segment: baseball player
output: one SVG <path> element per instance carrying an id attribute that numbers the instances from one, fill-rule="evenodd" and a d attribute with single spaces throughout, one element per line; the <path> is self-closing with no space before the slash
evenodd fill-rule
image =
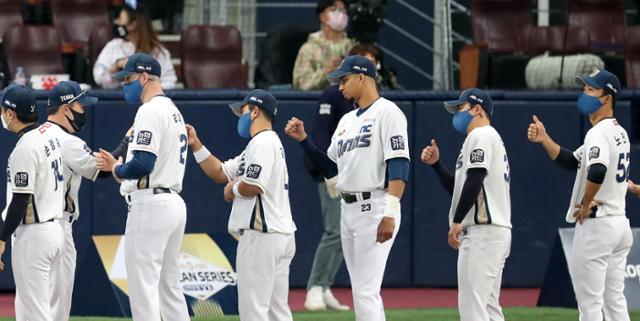
<path id="1" fill-rule="evenodd" d="M 346 98 L 356 103 L 356 109 L 341 118 L 326 154 L 315 146 L 308 138 L 302 121 L 294 117 L 286 125 L 285 132 L 300 143 L 308 156 L 328 179 L 338 175 L 337 188 L 341 193 L 341 238 L 344 257 L 350 275 L 356 320 L 361 321 L 385 321 L 384 309 L 380 291 L 387 259 L 400 224 L 400 201 L 408 178 L 409 158 L 406 117 L 394 103 L 379 96 L 376 86 L 374 65 L 366 57 L 353 55 L 345 58 L 339 68 L 328 76 L 331 82 L 340 82 L 339 89 Z"/>
<path id="2" fill-rule="evenodd" d="M 456 163 L 455 175 L 450 173 L 446 167 L 439 160 L 439 151 L 435 139 L 431 140 L 431 145 L 424 148 L 420 159 L 435 169 L 441 183 L 452 196 L 452 200 L 449 213 L 450 229 L 448 235 L 448 242 L 451 247 L 459 251 L 457 264 L 458 278 L 458 304 L 461 321 L 489 321 L 504 320 L 499 301 L 503 267 L 510 252 L 511 232 L 510 176 L 508 159 L 504 144 L 499 134 L 491 124 L 493 109 L 492 100 L 486 92 L 472 87 L 463 91 L 457 100 L 444 102 L 446 109 L 453 114 L 453 127 L 466 137 Z"/>
<path id="3" fill-rule="evenodd" d="M 161 67 L 154 58 L 146 54 L 134 54 L 127 59 L 124 69 L 112 76 L 122 81 L 125 100 L 131 103 L 140 104 L 133 126 L 132 138 L 127 150 L 126 163 L 120 157 L 117 161 L 112 154 L 102 149 L 96 157 L 97 167 L 104 171 L 111 171 L 116 181 L 121 182 L 120 191 L 130 206 L 125 233 L 125 257 L 132 317 L 135 321 L 189 320 L 188 308 L 179 283 L 180 274 L 178 262 L 186 221 L 186 206 L 179 194 L 182 188 L 187 154 L 187 134 L 182 115 L 171 99 L 164 95 L 160 85 Z"/>
<path id="4" fill-rule="evenodd" d="M 307 293 L 304 305 L 307 310 L 322 310 L 326 309 L 341 310 L 349 310 L 349 306 L 342 304 L 336 299 L 331 290 L 335 277 L 343 261 L 342 249 L 340 238 L 340 207 L 341 202 L 340 193 L 336 190 L 337 176 L 328 180 L 307 161 L 305 161 L 310 173 L 316 181 L 320 182 L 318 188 L 323 220 L 324 231 L 316 250 L 307 286 Z M 319 149 L 325 150 L 329 147 L 332 137 L 341 118 L 354 109 L 353 103 L 344 97 L 337 84 L 326 88 L 318 100 L 319 108 L 315 118 L 314 126 L 311 132 L 310 139 Z M 359 44 L 350 49 L 349 55 L 361 55 L 371 60 L 374 65 L 379 65 L 376 57 L 377 49 L 371 44 Z"/>
<path id="5" fill-rule="evenodd" d="M 58 220 L 64 231 L 64 240 L 61 258 L 53 276 L 57 285 L 52 290 L 52 299 L 53 319 L 62 321 L 69 319 L 76 264 L 76 251 L 72 231 L 72 224 L 79 218 L 79 205 L 78 194 L 83 177 L 94 182 L 99 172 L 93 153 L 84 141 L 73 134 L 82 130 L 85 125 L 85 108 L 94 105 L 98 99 L 88 95 L 86 91 L 82 91 L 78 83 L 73 81 L 62 81 L 49 92 L 48 103 L 48 120 L 44 125 L 60 139 L 62 144 L 63 164 L 64 211 L 62 219 Z"/>
<path id="6" fill-rule="evenodd" d="M 213 181 L 226 185 L 224 191 L 225 200 L 232 201 L 233 205 L 228 224 L 228 231 L 235 235 L 240 234 L 236 258 L 237 281 L 240 319 L 244 321 L 291 321 L 292 317 L 288 304 L 289 278 L 289 267 L 295 252 L 295 241 L 294 234 L 296 227 L 292 219 L 289 198 L 289 179 L 284 150 L 278 135 L 272 130 L 272 122 L 277 113 L 277 101 L 271 93 L 258 89 L 248 93 L 241 102 L 229 105 L 233 112 L 239 117 L 237 129 L 240 136 L 250 140 L 244 151 L 235 158 L 222 162 L 208 151 L 201 143 L 194 128 L 188 124 L 189 144 L 200 167 Z"/>
<path id="7" fill-rule="evenodd" d="M 576 223 L 569 268 L 580 314 L 580 321 L 596 321 L 609 320 L 624 321 L 630 319 L 624 294 L 626 259 L 633 242 L 632 232 L 625 211 L 625 198 L 627 190 L 630 164 L 630 145 L 629 138 L 625 130 L 614 117 L 614 112 L 616 96 L 621 88 L 620 82 L 615 75 L 604 69 L 596 70 L 587 77 L 576 77 L 576 81 L 584 86 L 577 103 L 579 111 L 588 118 L 593 127 L 586 133 L 583 145 L 572 152 L 555 143 L 548 134 L 542 122 L 534 115 L 527 134 L 529 140 L 542 145 L 551 159 L 563 168 L 577 172 L 566 218 L 567 222 Z"/>
<path id="8" fill-rule="evenodd" d="M 20 137 L 8 160 L 7 177 L 7 205 L 2 215 L 5 222 L 0 235 L 0 257 L 4 252 L 6 243 L 13 234 L 12 247 L 12 265 L 17 294 L 16 303 L 17 321 L 38 320 L 51 321 L 55 320 L 52 309 L 52 293 L 48 290 L 56 287 L 55 272 L 62 255 L 64 239 L 64 232 L 61 224 L 54 220 L 62 218 L 64 197 L 64 179 L 62 155 L 62 141 L 48 124 L 37 125 L 36 99 L 31 90 L 23 86 L 11 85 L 4 90 L 1 97 L 2 123 L 4 128 L 16 134 Z M 0 269 L 4 269 L 4 264 L 0 261 Z"/>

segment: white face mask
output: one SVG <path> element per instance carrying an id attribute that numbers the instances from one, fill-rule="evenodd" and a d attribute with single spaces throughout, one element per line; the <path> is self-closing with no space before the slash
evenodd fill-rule
<path id="1" fill-rule="evenodd" d="M 5 119 L 4 114 L 3 112 L 1 116 L 0 114 L 1 122 L 2 120 L 2 125 L 5 130 L 8 130 L 9 124 L 12 121 L 7 122 Z"/>
<path id="2" fill-rule="evenodd" d="M 344 31 L 346 28 L 348 24 L 348 18 L 347 14 L 342 11 L 336 10 L 334 11 L 329 11 L 328 16 L 327 25 L 332 29 L 338 31 Z"/>

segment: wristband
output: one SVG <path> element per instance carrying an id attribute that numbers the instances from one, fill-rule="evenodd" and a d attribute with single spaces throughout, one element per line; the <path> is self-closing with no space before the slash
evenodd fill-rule
<path id="1" fill-rule="evenodd" d="M 233 184 L 233 186 L 232 191 L 236 198 L 246 198 L 241 194 L 240 194 L 239 190 L 238 190 L 240 182 L 238 181 Z"/>
<path id="2" fill-rule="evenodd" d="M 388 194 L 386 198 L 386 204 L 383 213 L 384 217 L 388 217 L 394 219 L 396 218 L 396 215 L 400 215 L 401 208 L 400 199 L 394 195 Z"/>
<path id="3" fill-rule="evenodd" d="M 211 154 L 207 148 L 203 145 L 198 151 L 192 153 L 197 163 L 201 163 L 207 159 Z"/>

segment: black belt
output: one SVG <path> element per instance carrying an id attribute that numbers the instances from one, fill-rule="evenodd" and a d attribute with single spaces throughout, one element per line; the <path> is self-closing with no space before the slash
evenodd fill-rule
<path id="1" fill-rule="evenodd" d="M 169 188 L 160 187 L 157 187 L 153 188 L 153 193 L 154 195 L 168 193 L 170 194 L 171 193 L 171 189 Z"/>
<path id="2" fill-rule="evenodd" d="M 360 193 L 353 194 L 345 193 L 341 193 L 342 199 L 348 204 L 353 203 L 358 201 L 358 195 L 361 195 L 362 200 L 367 200 L 371 198 L 371 192 L 364 192 Z"/>
<path id="3" fill-rule="evenodd" d="M 164 194 L 169 194 L 173 191 L 169 188 L 161 187 L 155 187 L 153 188 L 152 189 L 152 193 L 153 195 Z M 126 195 L 127 202 L 131 202 L 131 195 L 130 194 Z"/>

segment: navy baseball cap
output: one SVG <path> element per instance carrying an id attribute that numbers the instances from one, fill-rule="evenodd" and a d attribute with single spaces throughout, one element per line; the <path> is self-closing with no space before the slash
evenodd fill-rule
<path id="1" fill-rule="evenodd" d="M 480 105 L 487 114 L 492 115 L 493 113 L 493 107 L 492 100 L 489 94 L 484 91 L 477 88 L 468 88 L 463 91 L 460 95 L 458 99 L 444 102 L 445 108 L 452 114 L 456 114 L 459 110 L 459 106 L 468 102 L 472 106 L 476 105 Z"/>
<path id="2" fill-rule="evenodd" d="M 129 56 L 122 70 L 112 75 L 111 77 L 118 80 L 122 80 L 127 77 L 134 73 L 146 73 L 160 77 L 161 75 L 161 67 L 159 63 L 156 59 L 149 55 L 144 53 L 137 53 Z"/>
<path id="3" fill-rule="evenodd" d="M 96 104 L 98 100 L 98 98 L 88 95 L 86 90 L 81 90 L 80 86 L 77 82 L 73 81 L 62 81 L 55 86 L 49 93 L 48 100 L 48 107 L 57 107 L 65 104 L 69 104 L 73 102 L 77 101 L 86 107 Z"/>
<path id="4" fill-rule="evenodd" d="M 595 69 L 592 73 L 585 77 L 576 76 L 575 80 L 577 84 L 588 85 L 594 88 L 599 89 L 608 88 L 615 96 L 621 89 L 621 84 L 618 78 L 612 73 L 604 69 Z"/>
<path id="5" fill-rule="evenodd" d="M 375 79 L 376 75 L 376 68 L 370 60 L 363 56 L 356 55 L 352 55 L 345 58 L 338 69 L 328 74 L 327 77 L 328 80 L 333 83 L 338 83 L 342 77 L 346 76 L 350 74 L 364 74 Z"/>
<path id="6" fill-rule="evenodd" d="M 13 84 L 4 89 L 1 96 L 1 106 L 15 111 L 18 115 L 29 116 L 37 113 L 36 108 L 36 98 L 32 90 L 25 86 Z"/>
<path id="7" fill-rule="evenodd" d="M 233 112 L 239 117 L 242 115 L 242 106 L 248 104 L 253 105 L 262 109 L 270 113 L 274 118 L 277 113 L 277 101 L 273 95 L 269 92 L 261 89 L 255 89 L 248 93 L 241 102 L 233 103 L 229 105 Z"/>

